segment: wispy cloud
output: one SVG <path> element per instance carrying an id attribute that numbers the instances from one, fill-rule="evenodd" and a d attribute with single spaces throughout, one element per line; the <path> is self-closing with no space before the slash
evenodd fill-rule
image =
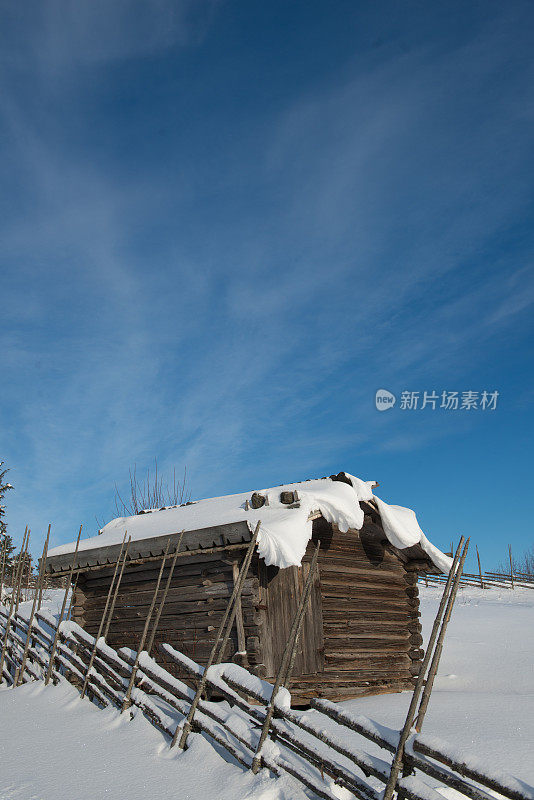
<path id="1" fill-rule="evenodd" d="M 62 130 L 63 116 L 48 118 L 45 100 L 18 94 L 4 77 L 0 102 L 14 162 L 0 164 L 14 189 L 2 230 L 6 318 L 0 353 L 9 382 L 3 394 L 2 443 L 13 465 L 12 526 L 57 521 L 57 538 L 68 538 L 82 517 L 88 524 L 111 511 L 114 482 L 126 477 L 130 464 L 187 465 L 195 495 L 302 477 L 353 453 L 414 450 L 449 433 L 448 424 L 398 431 L 394 416 L 377 415 L 372 402 L 377 387 L 461 378 L 489 358 L 487 342 L 512 326 L 520 337 L 532 298 L 528 245 L 518 246 L 516 267 L 496 252 L 495 241 L 511 234 L 529 195 L 524 167 L 530 145 L 527 98 L 533 67 L 525 63 L 513 16 L 504 12 L 467 41 L 423 45 L 403 55 L 385 53 L 370 65 L 356 61 L 319 86 L 286 93 L 274 112 L 257 109 L 250 123 L 257 136 L 241 137 L 242 121 L 220 116 L 230 134 L 215 140 L 207 155 L 193 140 L 206 132 L 192 126 L 183 154 L 174 146 L 172 174 L 166 172 L 165 152 L 152 172 L 145 164 L 108 170 L 98 142 L 81 144 Z M 74 91 L 98 93 L 117 60 L 141 57 L 200 42 L 215 9 L 214 3 L 71 3 L 46 2 L 21 36 L 14 38 L 8 61 L 12 74 L 34 70 L 41 86 L 70 102 Z M 91 126 L 97 102 L 93 97 L 85 123 Z M 69 65 L 68 89 L 56 76 Z M 29 41 L 37 56 L 22 65 Z"/>
<path id="2" fill-rule="evenodd" d="M 45 79 L 52 73 L 70 69 L 105 65 L 106 63 L 156 54 L 175 46 L 197 45 L 202 39 L 213 18 L 220 0 L 43 0 L 15 9 L 8 3 L 2 3 L 2 17 L 4 21 L 4 60 L 20 69 L 27 69 L 36 64 L 40 70 L 39 77 Z"/>

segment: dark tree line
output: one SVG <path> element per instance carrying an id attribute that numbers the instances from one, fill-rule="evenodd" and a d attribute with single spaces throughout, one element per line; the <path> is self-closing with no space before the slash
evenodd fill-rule
<path id="1" fill-rule="evenodd" d="M 7 532 L 7 525 L 5 521 L 6 505 L 6 495 L 9 490 L 13 489 L 12 485 L 8 482 L 6 476 L 9 470 L 4 467 L 4 462 L 0 460 L 0 563 L 0 570 L 3 564 L 4 573 L 8 578 L 13 570 L 14 562 L 14 553 L 16 549 L 11 536 Z"/>

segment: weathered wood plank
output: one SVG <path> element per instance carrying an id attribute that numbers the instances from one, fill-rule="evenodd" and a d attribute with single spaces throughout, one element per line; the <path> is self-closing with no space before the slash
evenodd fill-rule
<path id="1" fill-rule="evenodd" d="M 174 587 L 171 582 L 165 607 L 167 608 L 174 602 L 186 602 L 198 600 L 208 600 L 218 598 L 229 598 L 232 592 L 232 583 L 218 583 L 206 586 L 192 586 Z M 115 607 L 117 611 L 123 607 L 145 607 L 150 596 L 150 593 L 141 589 L 137 591 L 133 589 L 122 591 L 122 586 L 117 595 Z M 249 579 L 244 582 L 243 589 L 243 597 L 251 597 L 255 602 L 259 602 L 259 582 L 255 579 Z M 88 609 L 102 606 L 102 597 L 100 593 L 86 595 L 84 607 Z"/>

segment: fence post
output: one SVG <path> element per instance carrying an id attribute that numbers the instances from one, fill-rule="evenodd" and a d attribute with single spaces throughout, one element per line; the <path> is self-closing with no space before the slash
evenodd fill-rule
<path id="1" fill-rule="evenodd" d="M 118 555 L 114 571 L 108 592 L 104 609 L 92 650 L 86 671 L 81 692 L 81 700 L 85 697 L 87 686 L 89 682 L 90 674 L 96 655 L 98 641 L 101 635 L 105 622 L 118 570 L 119 566 L 119 562 L 122 556 L 127 534 L 127 532 L 125 532 L 122 542 L 121 548 Z"/>
<path id="2" fill-rule="evenodd" d="M 423 687 L 426 672 L 434 647 L 451 590 L 453 579 L 457 581 L 458 564 L 460 557 L 460 553 L 465 541 L 463 535 L 458 545 L 433 625 L 429 640 L 419 673 L 403 728 L 400 733 L 399 742 L 393 760 L 389 777 L 384 792 L 382 800 L 391 800 L 402 764 L 405 744 L 408 738 L 416 711 L 417 706 Z"/>
<path id="3" fill-rule="evenodd" d="M 2 559 L 0 573 L 0 604 L 2 603 L 3 593 L 4 579 L 6 563 L 7 543 L 7 537 L 5 537 L 3 542 L 2 549 Z"/>
<path id="4" fill-rule="evenodd" d="M 122 714 L 129 705 L 131 693 L 134 687 L 135 678 L 137 673 L 140 657 L 144 647 L 156 601 L 170 545 L 170 540 L 169 538 L 163 557 L 151 604 L 148 611 L 134 663 L 132 669 L 129 682 L 123 701 L 121 709 Z"/>
<path id="5" fill-rule="evenodd" d="M 35 613 L 37 600 L 37 590 L 34 595 L 31 612 L 28 622 L 27 636 L 21 662 L 19 676 L 15 678 L 13 686 L 18 686 L 18 678 L 22 684 L 24 672 L 26 662 L 32 636 L 32 631 L 33 621 Z M 47 552 L 50 532 L 50 528 L 49 528 L 45 542 L 43 546 L 43 550 L 37 582 L 39 587 L 44 577 L 45 557 Z"/>
<path id="6" fill-rule="evenodd" d="M 510 543 L 508 546 L 509 552 L 510 570 L 511 584 L 511 588 L 514 589 L 514 581 L 513 568 L 512 549 Z"/>
<path id="7" fill-rule="evenodd" d="M 45 574 L 47 555 L 47 549 L 43 556 L 43 570 L 42 572 L 43 578 L 38 591 L 38 599 L 37 610 L 39 611 L 42 603 L 43 589 L 45 581 Z M 51 526 L 49 523 L 47 537 L 47 542 L 49 537 Z"/>
<path id="8" fill-rule="evenodd" d="M 60 628 L 62 623 L 68 596 L 69 588 L 71 584 L 73 572 L 75 568 L 76 561 L 82 529 L 82 524 L 80 527 L 70 570 L 67 580 L 61 608 L 49 657 L 49 662 L 45 678 L 45 685 L 48 685 L 53 671 L 55 655 L 60 634 Z"/>
<path id="9" fill-rule="evenodd" d="M 225 639 L 225 627 L 234 608 L 238 594 L 241 592 L 242 582 L 238 580 L 233 589 L 231 596 L 217 632 L 213 646 L 202 676 L 199 681 L 195 694 L 181 732 L 179 747 L 183 749 L 187 741 L 187 737 L 191 729 L 195 713 L 202 694 L 206 686 L 207 674 L 209 667 L 214 663 L 219 645 Z M 250 565 L 260 528 L 260 522 L 258 522 L 253 535 L 251 539 L 242 564 L 240 576 L 246 576 Z M 176 744 L 180 730 L 180 726 L 177 726 L 171 744 L 171 748 Z"/>
<path id="10" fill-rule="evenodd" d="M 457 572 L 449 598 L 446 610 L 429 671 L 419 708 L 416 723 L 416 731 L 420 731 L 427 708 L 441 656 L 445 634 L 452 612 L 458 589 L 460 585 L 463 568 L 467 554 L 470 539 L 468 539 L 465 545 L 457 570 Z"/>
<path id="11" fill-rule="evenodd" d="M 479 573 L 480 581 L 480 585 L 483 590 L 484 588 L 483 578 L 482 575 L 481 564 L 478 547 L 476 544 L 476 552 L 477 556 Z"/>
<path id="12" fill-rule="evenodd" d="M 8 617 L 6 621 L 5 629 L 0 660 L 0 683 L 3 681 L 4 667 L 9 640 L 9 635 L 12 617 L 15 612 L 15 606 L 16 594 L 20 588 L 21 572 L 21 556 L 24 550 L 27 535 L 29 537 L 28 527 L 26 526 L 18 562 L 15 583 L 11 578 L 12 590 L 10 600 L 10 607 Z"/>
<path id="13" fill-rule="evenodd" d="M 18 582 L 17 589 L 17 593 L 15 607 L 15 613 L 17 613 L 21 599 L 21 595 L 23 583 L 24 575 L 24 568 L 25 568 L 28 551 L 30 536 L 30 530 L 28 527 L 28 533 L 24 550 L 21 553 L 19 557 L 21 562 L 20 565 L 20 576 Z"/>
<path id="14" fill-rule="evenodd" d="M 267 737 L 275 709 L 276 696 L 281 685 L 290 678 L 294 663 L 297 645 L 312 585 L 315 578 L 315 569 L 319 555 L 320 541 L 318 541 L 314 554 L 304 589 L 293 620 L 292 627 L 286 645 L 267 709 L 260 736 L 252 763 L 251 768 L 255 774 L 259 771 L 261 764 L 261 751 Z"/>
<path id="15" fill-rule="evenodd" d="M 176 546 L 175 551 L 163 593 L 154 621 L 151 633 L 146 647 L 146 651 L 150 655 L 161 616 L 167 597 L 175 568 L 178 554 L 180 549 L 183 537 L 184 531 L 182 531 Z"/>
<path id="16" fill-rule="evenodd" d="M 113 616 L 118 594 L 122 579 L 123 574 L 127 559 L 129 547 L 131 542 L 131 535 L 126 544 L 124 551 L 121 565 L 112 600 L 104 630 L 103 631 L 103 638 L 107 640 L 110 626 Z"/>

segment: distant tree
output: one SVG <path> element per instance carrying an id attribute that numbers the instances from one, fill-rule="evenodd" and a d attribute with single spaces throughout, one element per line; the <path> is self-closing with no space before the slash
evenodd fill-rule
<path id="1" fill-rule="evenodd" d="M 5 502 L 6 493 L 13 488 L 11 484 L 7 482 L 6 477 L 8 469 L 4 468 L 4 462 L 0 460 L 0 551 L 1 557 L 4 561 L 4 576 L 10 576 L 12 569 L 12 555 L 16 548 L 11 537 L 7 532 L 7 525 L 4 518 L 6 509 Z"/>
<path id="2" fill-rule="evenodd" d="M 534 545 L 533 545 L 528 549 L 517 559 L 513 558 L 513 563 L 514 571 L 531 575 L 534 575 Z"/>
<path id="3" fill-rule="evenodd" d="M 2 538 L 1 548 L 5 548 L 5 557 L 6 569 L 10 570 L 12 565 L 13 559 L 13 553 L 15 552 L 16 548 L 12 538 L 7 532 Z"/>
<path id="4" fill-rule="evenodd" d="M 7 526 L 4 519 L 5 515 L 5 494 L 14 487 L 7 481 L 5 476 L 7 475 L 8 469 L 3 469 L 4 462 L 0 460 L 0 536 L 3 537 L 7 535 Z"/>
<path id="5" fill-rule="evenodd" d="M 147 467 L 146 474 L 139 480 L 136 465 L 129 470 L 129 495 L 124 499 L 115 483 L 115 509 L 118 516 L 131 516 L 139 514 L 142 510 L 181 505 L 190 500 L 190 492 L 187 487 L 187 471 L 185 467 L 182 480 L 176 478 L 176 469 L 173 470 L 172 481 L 161 478 L 158 472 L 157 458 L 155 461 L 155 466 L 152 472 Z"/>
<path id="6" fill-rule="evenodd" d="M 513 569 L 514 573 L 530 575 L 534 576 L 534 544 L 522 554 L 518 557 L 513 555 L 512 559 Z M 509 561 L 504 563 L 502 561 L 499 565 L 496 572 L 504 574 L 510 574 L 510 566 Z"/>

